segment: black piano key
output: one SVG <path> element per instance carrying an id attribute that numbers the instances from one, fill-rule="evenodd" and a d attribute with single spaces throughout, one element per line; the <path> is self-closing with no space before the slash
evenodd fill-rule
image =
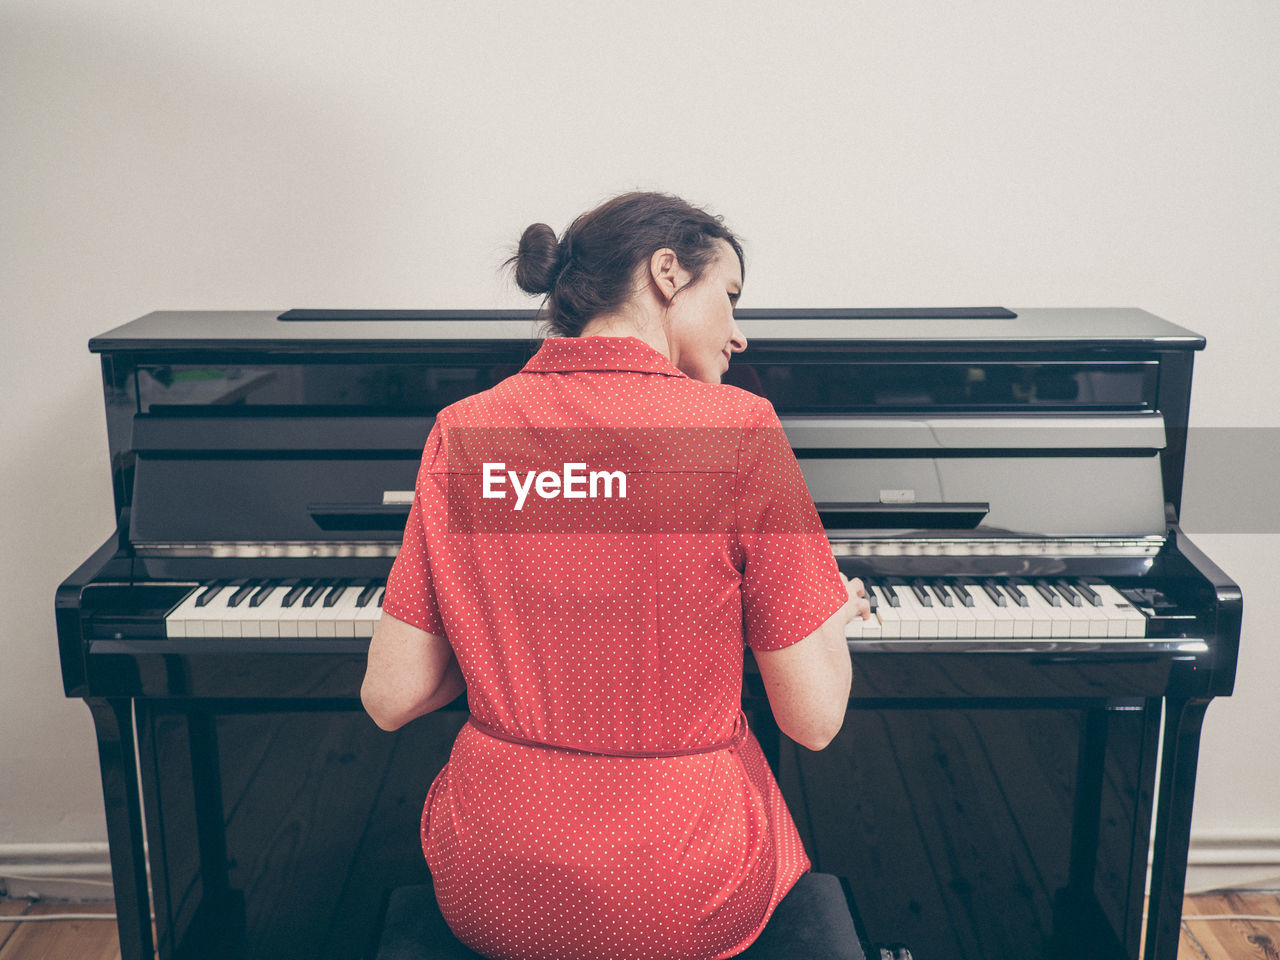
<path id="1" fill-rule="evenodd" d="M 929 585 L 944 607 L 955 607 L 955 597 L 948 584 L 941 581 L 930 581 Z"/>
<path id="2" fill-rule="evenodd" d="M 1020 578 L 1009 578 L 1008 583 L 1002 585 L 1003 589 L 1018 606 L 1025 607 L 1029 607 L 1030 603 L 1028 599 L 1018 587 L 1028 585 L 1026 581 Z"/>
<path id="3" fill-rule="evenodd" d="M 385 587 L 379 590 L 377 597 L 377 607 L 382 609 L 385 592 Z"/>
<path id="4" fill-rule="evenodd" d="M 313 585 L 302 601 L 303 608 L 309 608 L 315 605 L 321 598 L 333 582 L 329 580 L 320 580 Z"/>
<path id="5" fill-rule="evenodd" d="M 259 608 L 262 604 L 277 586 L 281 585 L 281 581 L 276 579 L 268 579 L 261 585 L 249 600 L 249 608 Z"/>
<path id="6" fill-rule="evenodd" d="M 901 599 L 893 588 L 895 584 L 901 585 L 904 582 L 896 578 L 889 578 L 882 584 L 876 584 L 880 589 L 892 608 L 899 608 L 901 605 Z"/>
<path id="7" fill-rule="evenodd" d="M 981 583 L 982 588 L 996 605 L 1003 607 L 1008 606 L 1008 598 L 1000 589 L 999 584 L 992 580 L 986 580 Z"/>
<path id="8" fill-rule="evenodd" d="M 964 606 L 971 608 L 975 606 L 975 602 L 972 596 L 966 588 L 969 586 L 977 586 L 976 581 L 966 577 L 961 577 L 954 580 L 955 586 L 952 588 L 961 601 Z"/>
<path id="9" fill-rule="evenodd" d="M 310 581 L 299 580 L 289 591 L 282 600 L 282 608 L 290 608 L 310 589 L 311 585 Z"/>
<path id="10" fill-rule="evenodd" d="M 341 578 L 334 582 L 328 591 L 323 601 L 323 607 L 330 608 L 335 606 L 351 582 L 351 578 Z"/>
<path id="11" fill-rule="evenodd" d="M 926 607 L 933 607 L 933 599 L 922 580 L 917 579 L 911 582 L 910 587 L 919 602 Z"/>
<path id="12" fill-rule="evenodd" d="M 207 585 L 204 591 L 197 599 L 195 606 L 200 607 L 206 606 L 227 586 L 228 581 L 224 579 L 218 579 Z"/>
<path id="13" fill-rule="evenodd" d="M 236 608 L 253 592 L 260 587 L 262 581 L 254 580 L 246 580 L 243 585 L 238 588 L 228 601 L 228 608 Z"/>
<path id="14" fill-rule="evenodd" d="M 359 608 L 364 608 L 368 604 L 375 593 L 381 585 L 379 581 L 369 581 L 363 588 L 357 598 L 356 605 Z"/>
<path id="15" fill-rule="evenodd" d="M 1058 579 L 1053 586 L 1064 599 L 1073 606 L 1079 607 L 1083 605 L 1083 599 L 1079 593 L 1074 590 L 1068 582 L 1062 579 Z"/>
<path id="16" fill-rule="evenodd" d="M 1086 581 L 1079 579 L 1074 582 L 1075 588 L 1095 607 L 1103 606 L 1102 598 L 1092 589 Z"/>
<path id="17" fill-rule="evenodd" d="M 1062 606 L 1062 599 L 1052 587 L 1042 580 L 1036 580 L 1032 583 L 1036 590 L 1044 599 L 1048 603 L 1052 606 Z"/>

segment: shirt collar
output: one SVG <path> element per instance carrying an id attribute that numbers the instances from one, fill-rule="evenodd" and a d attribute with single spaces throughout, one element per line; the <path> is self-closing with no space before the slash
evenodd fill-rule
<path id="1" fill-rule="evenodd" d="M 584 337 L 554 337 L 545 339 L 536 354 L 523 368 L 521 372 L 622 371 L 632 371 L 678 377 L 688 377 L 654 347 L 635 337 L 588 336 Z"/>

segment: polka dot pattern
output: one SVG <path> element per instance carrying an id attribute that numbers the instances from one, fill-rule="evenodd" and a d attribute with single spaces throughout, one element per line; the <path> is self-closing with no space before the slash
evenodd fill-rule
<path id="1" fill-rule="evenodd" d="M 389 576 L 383 611 L 428 632 L 448 637 L 466 680 L 469 709 L 483 723 L 520 738 L 599 752 L 690 750 L 729 740 L 739 719 L 743 645 L 778 650 L 807 636 L 844 604 L 848 596 L 793 454 L 768 401 L 735 387 L 694 381 L 636 337 L 549 339 L 519 374 L 441 411 L 427 441 L 403 544 Z M 738 954 L 756 938 L 780 899 L 810 865 L 781 795 L 753 734 L 732 748 L 670 758 L 597 756 L 498 740 L 467 725 L 428 794 L 422 817 L 422 843 L 444 917 L 461 941 L 485 957 L 521 960 L 707 960 Z M 730 493 L 732 502 L 693 534 L 669 524 L 634 532 L 463 529 L 450 521 L 450 436 L 489 427 L 617 432 L 714 428 L 734 442 L 707 445 L 717 482 L 641 485 L 652 497 L 676 488 L 687 493 L 672 509 L 688 511 L 691 488 Z"/>

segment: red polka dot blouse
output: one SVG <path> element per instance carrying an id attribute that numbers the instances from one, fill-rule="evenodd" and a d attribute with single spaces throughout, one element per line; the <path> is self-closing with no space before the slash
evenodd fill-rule
<path id="1" fill-rule="evenodd" d="M 780 900 L 810 865 L 777 784 L 741 715 L 742 645 L 773 651 L 805 638 L 844 605 L 848 596 L 799 468 L 769 401 L 735 387 L 691 380 L 655 349 L 633 337 L 549 338 L 519 374 L 441 411 L 427 440 L 403 544 L 388 579 L 385 613 L 450 641 L 464 676 L 471 716 L 428 794 L 422 817 L 422 843 L 443 915 L 460 940 L 486 957 L 537 960 L 710 960 L 740 953 L 756 938 Z"/>

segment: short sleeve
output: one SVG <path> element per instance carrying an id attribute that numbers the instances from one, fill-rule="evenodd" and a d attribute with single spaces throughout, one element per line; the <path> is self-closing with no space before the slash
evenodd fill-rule
<path id="1" fill-rule="evenodd" d="M 743 628 L 747 645 L 756 650 L 778 650 L 804 639 L 848 602 L 848 593 L 808 488 L 775 412 L 766 402 L 743 436 L 739 456 L 736 524 L 742 580 Z"/>
<path id="2" fill-rule="evenodd" d="M 439 636 L 446 635 L 439 609 L 431 567 L 427 530 L 428 524 L 445 522 L 433 506 L 431 468 L 441 451 L 440 422 L 438 418 L 428 437 L 400 550 L 389 573 L 382 606 L 385 613 L 429 633 Z"/>

